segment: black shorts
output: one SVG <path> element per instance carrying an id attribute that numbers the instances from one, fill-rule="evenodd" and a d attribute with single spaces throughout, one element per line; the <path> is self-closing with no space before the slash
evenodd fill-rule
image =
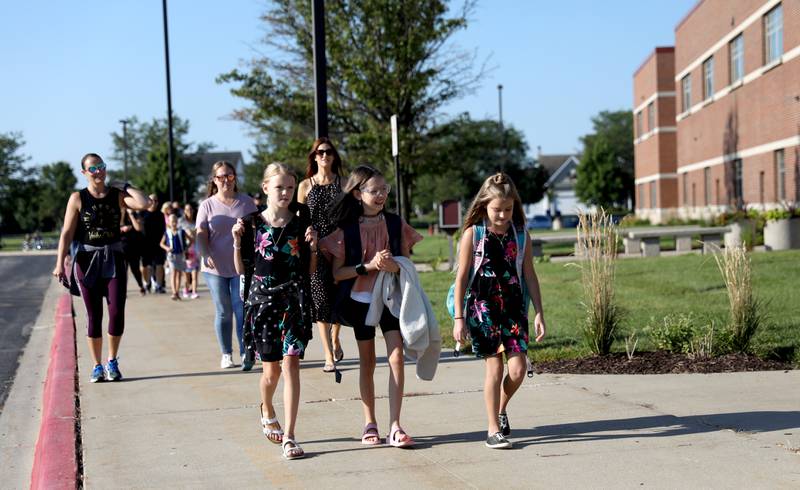
<path id="1" fill-rule="evenodd" d="M 359 302 L 349 298 L 345 304 L 343 310 L 340 314 L 346 321 L 346 324 L 353 327 L 356 340 L 360 341 L 374 339 L 376 334 L 376 327 L 366 325 L 365 322 L 370 304 Z M 394 317 L 385 305 L 379 323 L 381 329 L 384 334 L 389 331 L 399 331 L 400 327 L 398 318 Z"/>
<path id="2" fill-rule="evenodd" d="M 141 258 L 143 267 L 152 266 L 163 266 L 165 262 L 166 258 L 166 252 L 159 247 L 155 248 L 146 246 L 142 250 L 142 254 Z"/>

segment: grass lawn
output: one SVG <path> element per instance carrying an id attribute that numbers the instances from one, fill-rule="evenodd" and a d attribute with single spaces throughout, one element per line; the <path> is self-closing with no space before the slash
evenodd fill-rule
<path id="1" fill-rule="evenodd" d="M 2 247 L 0 250 L 5 251 L 22 251 L 22 244 L 26 235 L 24 234 L 19 234 L 17 235 L 2 235 Z M 47 242 L 57 242 L 60 235 L 60 231 L 55 231 L 51 232 L 47 232 L 41 233 L 42 238 Z"/>
<path id="2" fill-rule="evenodd" d="M 625 316 L 613 350 L 625 352 L 624 337 L 635 329 L 639 337 L 638 351 L 655 350 L 646 326 L 658 324 L 667 314 L 690 313 L 700 322 L 714 322 L 715 327 L 723 325 L 727 319 L 728 300 L 723 281 L 712 256 L 685 255 L 681 256 L 619 260 L 616 281 L 617 298 Z M 756 296 L 769 302 L 767 325 L 755 336 L 754 349 L 760 356 L 800 360 L 800 251 L 752 253 Z M 584 356 L 590 353 L 583 345 L 581 330 L 583 316 L 581 273 L 577 266 L 560 263 L 544 263 L 535 265 L 541 285 L 548 332 L 542 344 L 531 344 L 530 355 L 535 360 L 543 360 Z M 446 293 L 455 276 L 446 272 L 421 273 L 421 280 L 437 315 L 446 345 L 452 346 L 452 321 L 447 314 L 444 304 Z"/>

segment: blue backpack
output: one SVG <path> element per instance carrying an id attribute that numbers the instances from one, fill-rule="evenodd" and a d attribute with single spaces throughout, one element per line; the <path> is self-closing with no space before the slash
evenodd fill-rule
<path id="1" fill-rule="evenodd" d="M 518 251 L 516 261 L 516 266 L 517 276 L 521 285 L 523 294 L 523 304 L 526 311 L 528 308 L 529 297 L 526 284 L 523 275 L 523 267 L 526 245 L 527 247 L 526 233 L 524 227 L 520 230 L 512 223 L 511 225 L 516 239 Z M 479 225 L 473 225 L 473 238 L 472 242 L 473 258 L 467 288 L 469 288 L 482 263 L 484 255 L 484 237 L 486 233 L 486 226 L 485 222 Z M 451 318 L 455 318 L 455 299 L 454 295 L 455 287 L 455 280 L 447 293 L 446 304 L 447 310 Z"/>

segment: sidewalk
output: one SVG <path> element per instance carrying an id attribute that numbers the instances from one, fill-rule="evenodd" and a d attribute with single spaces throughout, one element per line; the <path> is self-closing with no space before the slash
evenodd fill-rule
<path id="1" fill-rule="evenodd" d="M 84 338 L 85 320 L 82 304 L 75 301 L 85 488 L 352 488 L 371 487 L 422 488 L 465 487 L 559 488 L 574 487 L 741 487 L 798 488 L 800 477 L 800 371 L 706 375 L 616 376 L 543 375 L 525 381 L 509 408 L 514 450 L 491 450 L 484 447 L 486 425 L 482 397 L 483 363 L 469 356 L 443 358 L 434 382 L 416 381 L 413 365 L 407 365 L 403 425 L 419 443 L 414 450 L 361 446 L 362 414 L 358 394 L 357 350 L 351 331 L 343 328 L 343 382 L 335 385 L 333 375 L 324 373 L 319 339 L 312 340 L 301 370 L 301 394 L 297 438 L 307 453 L 305 460 L 283 461 L 279 445 L 270 444 L 260 431 L 258 383 L 260 364 L 250 373 L 219 369 L 219 354 L 212 327 L 213 307 L 204 286 L 199 300 L 174 302 L 166 295 L 140 297 L 134 289 L 129 290 L 125 336 L 120 350 L 124 382 L 89 384 L 90 363 Z M 375 374 L 381 435 L 388 433 L 387 370 L 384 345 L 380 334 L 377 340 L 379 363 Z M 283 422 L 280 387 L 275 406 Z"/>

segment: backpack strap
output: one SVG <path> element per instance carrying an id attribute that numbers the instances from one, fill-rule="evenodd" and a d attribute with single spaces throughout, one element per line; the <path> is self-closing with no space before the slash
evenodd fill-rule
<path id="1" fill-rule="evenodd" d="M 389 237 L 389 246 L 393 256 L 398 256 L 402 255 L 402 221 L 399 215 L 392 213 L 384 212 L 384 217 L 386 221 L 386 224 Z"/>
<path id="2" fill-rule="evenodd" d="M 468 288 L 472 283 L 473 279 L 481 267 L 485 252 L 485 243 L 484 239 L 486 232 L 485 220 L 482 224 L 478 225 L 477 224 L 472 227 L 473 231 L 472 244 L 473 256 L 472 265 L 470 269 L 470 275 L 468 283 Z"/>

